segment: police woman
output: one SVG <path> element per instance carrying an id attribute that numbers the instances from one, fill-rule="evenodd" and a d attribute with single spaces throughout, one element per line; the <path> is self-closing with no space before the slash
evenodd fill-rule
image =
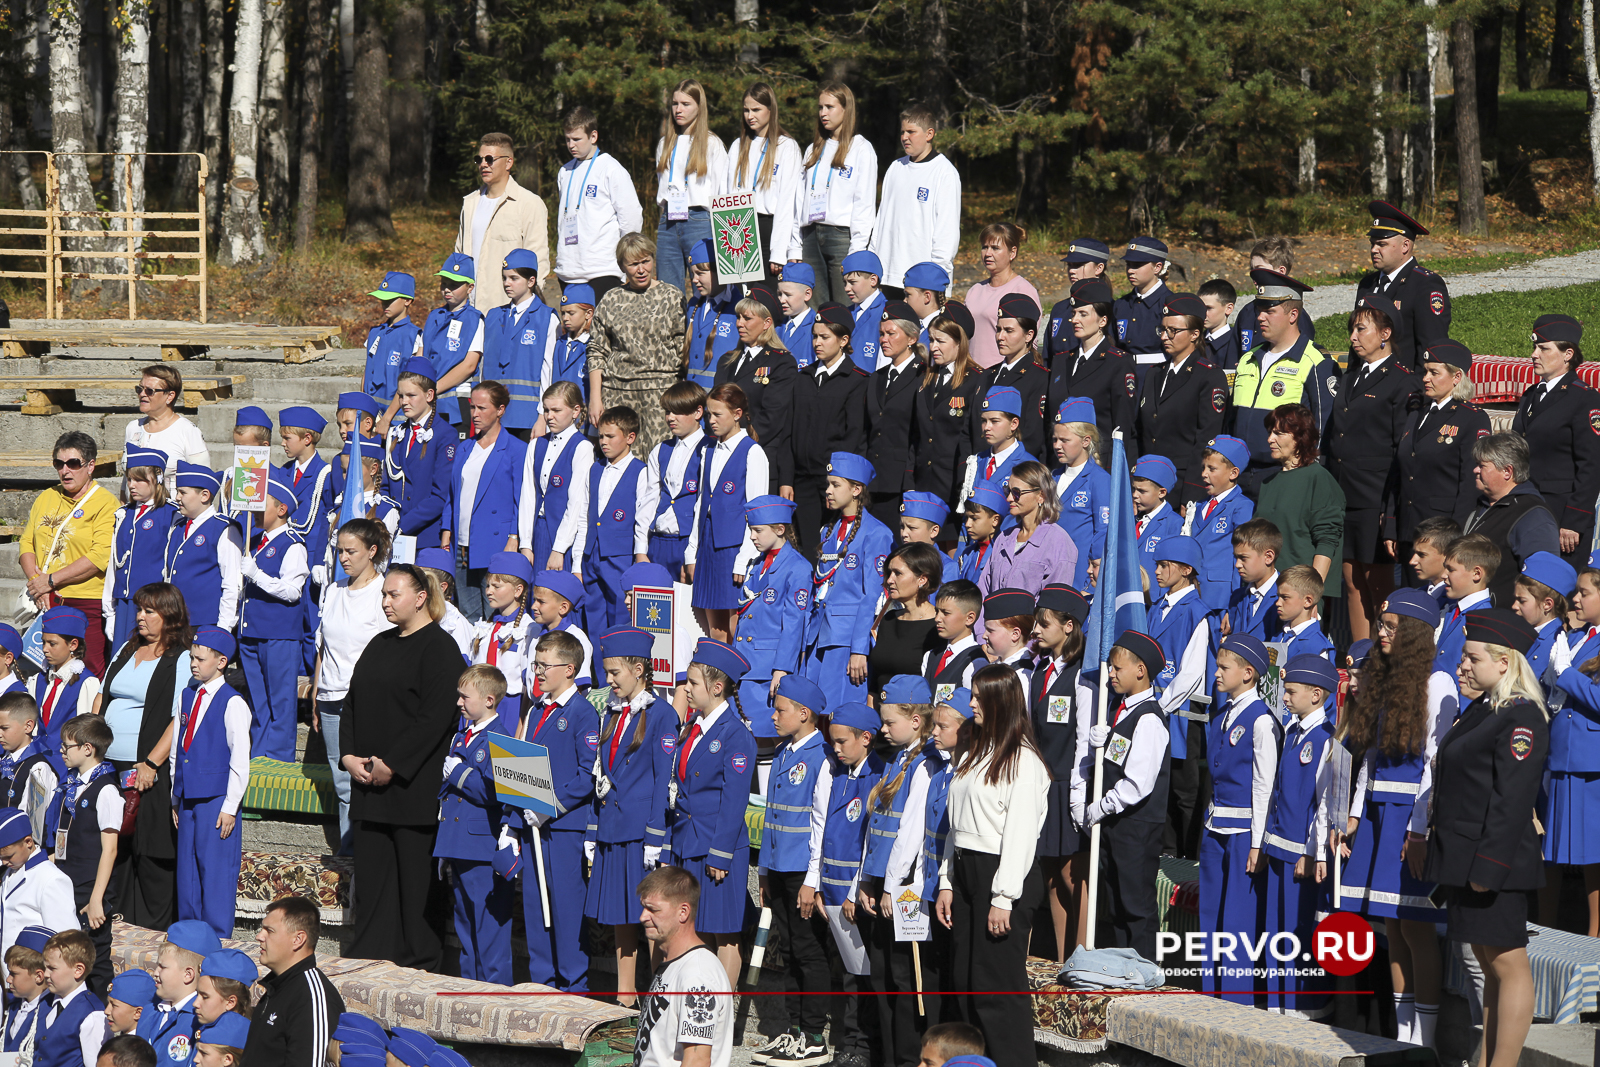
<path id="1" fill-rule="evenodd" d="M 1190 501 L 1205 499 L 1207 493 L 1201 477 L 1202 457 L 1212 439 L 1222 430 L 1228 400 L 1227 383 L 1224 373 L 1211 365 L 1200 350 L 1206 306 L 1192 294 L 1172 294 L 1161 308 L 1158 334 L 1166 361 L 1148 371 L 1141 385 L 1136 419 L 1140 453 L 1162 455 L 1173 461 L 1179 479 L 1169 503 L 1179 512 Z"/>
<path id="2" fill-rule="evenodd" d="M 1584 360 L 1579 346 L 1584 328 L 1577 320 L 1565 315 L 1543 315 L 1534 322 L 1532 359 L 1542 381 L 1524 392 L 1510 428 L 1527 439 L 1532 460 L 1532 481 L 1558 522 L 1562 558 L 1578 568 L 1588 562 L 1595 501 L 1600 495 L 1600 394 L 1579 380 L 1575 371 Z"/>
<path id="3" fill-rule="evenodd" d="M 964 304 L 949 301 L 928 326 L 929 362 L 915 395 L 912 469 L 914 490 L 935 493 L 951 510 L 956 510 L 966 459 L 973 453 L 969 430 L 971 413 L 977 408 L 980 370 L 970 357 L 970 342 L 976 324 Z"/>

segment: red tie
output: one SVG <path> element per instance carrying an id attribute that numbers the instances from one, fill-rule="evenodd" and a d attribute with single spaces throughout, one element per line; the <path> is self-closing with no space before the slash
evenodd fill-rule
<path id="1" fill-rule="evenodd" d="M 983 561 L 988 548 L 990 547 L 991 541 L 986 541 L 980 544 L 976 563 L 979 572 L 981 575 Z"/>
<path id="2" fill-rule="evenodd" d="M 853 520 L 853 516 L 841 516 L 837 537 L 841 544 L 845 541 L 850 524 Z"/>
<path id="3" fill-rule="evenodd" d="M 184 751 L 188 750 L 193 739 L 207 693 L 203 688 L 198 691 L 186 725 L 182 742 L 182 747 Z"/>
<path id="4" fill-rule="evenodd" d="M 614 766 L 619 744 L 628 723 L 631 710 L 631 707 L 625 711 L 622 719 L 615 730 L 610 748 L 607 766 L 608 770 Z"/>
<path id="5" fill-rule="evenodd" d="M 62 680 L 58 677 L 52 679 L 50 688 L 48 692 L 41 712 L 44 726 L 47 730 L 53 715 L 54 707 L 60 685 Z"/>
<path id="6" fill-rule="evenodd" d="M 937 677 L 942 671 L 951 658 L 953 653 L 953 649 L 947 648 L 940 657 L 933 676 Z"/>
<path id="7" fill-rule="evenodd" d="M 550 716 L 560 705 L 554 702 L 543 703 L 543 712 L 538 724 L 530 736 L 536 736 L 540 732 Z"/>
<path id="8" fill-rule="evenodd" d="M 293 480 L 293 485 L 297 488 L 301 479 L 303 471 L 296 467 Z"/>
<path id="9" fill-rule="evenodd" d="M 678 776 L 681 781 L 686 781 L 687 771 L 687 762 L 693 745 L 702 730 L 698 722 L 691 726 L 686 739 L 681 748 L 678 766 Z"/>
<path id="10" fill-rule="evenodd" d="M 1146 525 L 1149 520 L 1146 518 L 1140 518 L 1136 524 L 1136 539 L 1142 537 L 1143 531 Z"/>
<path id="11" fill-rule="evenodd" d="M 996 461 L 995 457 L 991 455 L 986 467 L 985 480 L 992 478 L 996 467 Z"/>
<path id="12" fill-rule="evenodd" d="M 779 548 L 774 548 L 766 553 L 760 572 L 763 577 L 779 552 Z"/>
<path id="13" fill-rule="evenodd" d="M 1120 702 L 1113 717 L 1112 725 L 1114 726 L 1119 723 L 1122 715 L 1126 708 L 1126 700 Z"/>
<path id="14" fill-rule="evenodd" d="M 1051 660 L 1047 667 L 1044 677 L 1042 693 L 1048 694 L 1055 675 L 1057 668 L 1055 660 Z"/>
<path id="15" fill-rule="evenodd" d="M 186 520 L 184 538 L 185 542 L 189 537 L 194 520 L 193 518 Z"/>
<path id="16" fill-rule="evenodd" d="M 142 518 L 150 506 L 149 504 L 141 504 L 139 507 L 135 517 L 136 521 Z"/>
<path id="17" fill-rule="evenodd" d="M 497 664 L 498 649 L 497 634 L 502 625 L 501 623 L 497 622 L 492 625 L 487 656 L 487 664 L 492 666 Z"/>
<path id="18" fill-rule="evenodd" d="M 1595 637 L 1597 633 L 1600 633 L 1600 627 L 1591 627 L 1585 640 L 1591 640 Z"/>
<path id="19" fill-rule="evenodd" d="M 1202 516 L 1203 521 L 1209 518 L 1209 516 L 1216 505 L 1218 501 L 1214 499 L 1207 504 Z"/>
<path id="20" fill-rule="evenodd" d="M 415 446 L 417 441 L 419 429 L 417 426 L 412 426 L 410 432 L 410 436 L 407 448 L 407 456 L 410 452 Z"/>

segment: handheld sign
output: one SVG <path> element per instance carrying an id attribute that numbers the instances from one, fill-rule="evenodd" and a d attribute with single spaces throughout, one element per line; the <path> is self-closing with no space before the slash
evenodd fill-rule
<path id="1" fill-rule="evenodd" d="M 633 626 L 653 635 L 651 658 L 655 689 L 664 697 L 670 699 L 677 674 L 686 671 L 698 639 L 705 635 L 695 620 L 691 606 L 692 586 L 675 582 L 672 587 L 637 586 L 633 590 Z"/>
<path id="2" fill-rule="evenodd" d="M 713 197 L 711 210 L 716 276 L 721 283 L 736 283 L 762 280 L 766 273 L 755 209 L 753 192 Z"/>
<path id="3" fill-rule="evenodd" d="M 931 918 L 925 902 L 915 890 L 906 887 L 893 901 L 893 926 L 896 941 L 923 941 L 931 938 Z"/>
<path id="4" fill-rule="evenodd" d="M 1268 670 L 1259 678 L 1257 686 L 1258 694 L 1264 703 L 1273 710 L 1280 723 L 1287 724 L 1292 717 L 1284 701 L 1284 696 L 1282 675 L 1289 656 L 1289 646 L 1287 642 L 1276 641 L 1264 643 L 1268 652 L 1269 662 Z"/>
<path id="5" fill-rule="evenodd" d="M 528 809 L 552 817 L 558 814 L 553 788 L 553 780 L 547 749 L 543 746 L 523 741 L 502 734 L 490 734 L 489 751 L 497 801 L 510 806 Z"/>
<path id="6" fill-rule="evenodd" d="M 268 474 L 270 463 L 270 447 L 235 445 L 232 469 L 229 503 L 234 512 L 245 511 L 264 512 L 268 492 Z"/>

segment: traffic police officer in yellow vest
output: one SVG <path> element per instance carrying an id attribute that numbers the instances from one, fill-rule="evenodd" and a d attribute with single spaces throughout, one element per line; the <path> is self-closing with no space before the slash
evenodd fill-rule
<path id="1" fill-rule="evenodd" d="M 1368 232 L 1371 260 L 1375 269 L 1361 278 L 1356 295 L 1377 294 L 1395 303 L 1399 309 L 1391 344 L 1396 362 L 1420 375 L 1420 354 L 1432 345 L 1448 340 L 1452 306 L 1444 278 L 1417 263 L 1413 254 L 1415 238 L 1430 231 L 1388 202 L 1373 200 L 1368 205 L 1372 218 Z"/>
<path id="2" fill-rule="evenodd" d="M 1228 433 L 1245 441 L 1250 451 L 1250 462 L 1239 483 L 1250 498 L 1255 498 L 1263 474 L 1281 465 L 1271 457 L 1265 420 L 1274 409 L 1285 404 L 1301 404 L 1309 408 L 1320 435 L 1330 415 L 1338 376 L 1338 366 L 1299 330 L 1299 317 L 1306 314 L 1301 298 L 1313 288 L 1286 275 L 1270 269 L 1254 269 L 1250 276 L 1257 286 L 1254 308 L 1258 319 L 1258 343 L 1241 357 L 1236 372 Z"/>

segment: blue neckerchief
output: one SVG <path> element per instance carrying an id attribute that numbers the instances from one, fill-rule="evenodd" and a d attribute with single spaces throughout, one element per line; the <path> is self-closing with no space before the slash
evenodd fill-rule
<path id="1" fill-rule="evenodd" d="M 102 761 L 90 773 L 87 779 L 81 778 L 76 770 L 69 769 L 57 788 L 54 801 L 46 813 L 45 835 L 47 840 L 52 839 L 60 827 L 64 815 L 72 803 L 78 788 L 92 783 L 99 778 L 115 772 L 115 766 L 108 761 Z"/>
<path id="2" fill-rule="evenodd" d="M 10 778 L 14 776 L 16 768 L 22 763 L 45 750 L 43 741 L 36 738 L 22 749 L 13 754 L 6 754 L 0 761 L 0 777 Z"/>

